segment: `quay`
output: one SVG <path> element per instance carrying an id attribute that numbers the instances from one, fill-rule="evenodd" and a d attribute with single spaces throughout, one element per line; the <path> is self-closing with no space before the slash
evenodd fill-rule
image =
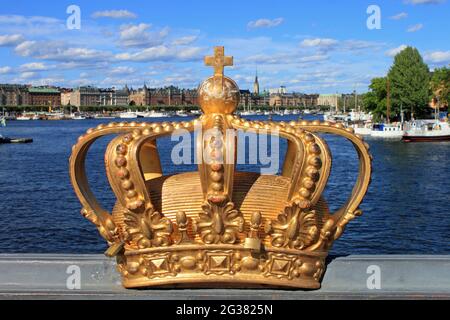
<path id="1" fill-rule="evenodd" d="M 353 255 L 342 257 L 330 258 L 321 288 L 317 290 L 235 289 L 200 289 L 154 288 L 142 290 L 124 289 L 120 283 L 120 275 L 115 269 L 114 259 L 110 259 L 100 255 L 40 254 L 0 254 L 0 299 L 132 299 L 165 300 L 175 299 L 186 300 L 219 299 L 242 300 L 307 299 L 450 299 L 450 255 Z M 79 283 L 73 280 L 79 275 Z"/>

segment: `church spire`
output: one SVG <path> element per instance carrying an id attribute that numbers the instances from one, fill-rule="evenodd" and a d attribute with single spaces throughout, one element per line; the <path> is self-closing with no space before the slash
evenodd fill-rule
<path id="1" fill-rule="evenodd" d="M 253 87 L 253 94 L 255 95 L 259 95 L 259 90 L 258 73 L 257 69 L 256 67 L 255 79 Z"/>

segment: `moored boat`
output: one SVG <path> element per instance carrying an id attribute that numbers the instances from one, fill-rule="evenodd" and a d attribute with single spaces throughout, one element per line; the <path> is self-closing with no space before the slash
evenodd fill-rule
<path id="1" fill-rule="evenodd" d="M 450 141 L 450 127 L 448 121 L 436 120 L 414 120 L 411 124 L 409 129 L 403 134 L 402 140 L 406 142 L 422 142 L 445 141 Z"/>

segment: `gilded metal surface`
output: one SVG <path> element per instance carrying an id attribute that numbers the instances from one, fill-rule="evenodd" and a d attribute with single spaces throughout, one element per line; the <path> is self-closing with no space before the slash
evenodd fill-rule
<path id="1" fill-rule="evenodd" d="M 332 244 L 339 237 L 350 220 L 362 213 L 358 208 L 369 186 L 371 173 L 371 157 L 366 143 L 349 128 L 325 122 L 275 122 L 247 121 L 233 114 L 239 102 L 239 89 L 235 82 L 222 74 L 224 66 L 232 65 L 232 57 L 224 56 L 223 47 L 216 47 L 214 56 L 205 58 L 206 64 L 214 67 L 214 76 L 204 81 L 199 87 L 199 99 L 203 114 L 199 119 L 187 122 L 141 123 L 112 123 L 88 130 L 74 146 L 70 162 L 71 181 L 83 207 L 82 214 L 94 224 L 110 246 L 105 254 L 117 257 L 118 268 L 123 278 L 123 284 L 126 288 L 171 285 L 196 287 L 207 286 L 245 287 L 256 286 L 318 288 L 325 268 L 325 259 Z M 230 132 L 241 130 L 258 134 L 275 134 L 289 142 L 281 176 L 236 171 L 234 161 L 226 161 L 236 157 L 236 147 Z M 326 143 L 316 133 L 329 133 L 341 136 L 352 142 L 359 156 L 359 175 L 349 200 L 336 212 L 330 213 L 322 194 L 330 174 L 331 155 Z M 198 135 L 197 145 L 198 159 L 210 159 L 197 165 L 199 171 L 163 176 L 155 140 L 169 135 L 178 129 L 194 130 L 200 124 L 204 134 L 209 128 L 210 136 Z M 107 147 L 105 161 L 108 178 L 117 201 L 111 214 L 100 206 L 89 188 L 84 166 L 87 151 L 96 139 L 109 134 L 118 134 Z"/>

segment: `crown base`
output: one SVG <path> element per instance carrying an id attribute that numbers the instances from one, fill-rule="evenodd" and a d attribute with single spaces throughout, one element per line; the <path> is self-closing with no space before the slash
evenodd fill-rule
<path id="1" fill-rule="evenodd" d="M 316 289 L 320 288 L 320 281 L 325 268 L 326 252 L 308 252 L 286 248 L 272 248 L 256 252 L 238 245 L 213 245 L 201 246 L 195 244 L 128 251 L 118 257 L 118 269 L 122 274 L 122 283 L 125 288 L 159 287 L 196 288 L 290 288 Z"/>

